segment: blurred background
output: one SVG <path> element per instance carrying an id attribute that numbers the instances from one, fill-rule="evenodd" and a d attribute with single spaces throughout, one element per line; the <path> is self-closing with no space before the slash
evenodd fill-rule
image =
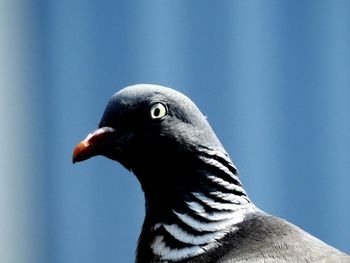
<path id="1" fill-rule="evenodd" d="M 97 126 L 109 97 L 123 87 L 138 83 L 153 83 L 172 87 L 186 94 L 194 100 L 208 119 L 240 171 L 242 180 L 251 199 L 263 210 L 291 221 L 319 238 L 345 252 L 350 252 L 350 0 L 312 1 L 162 1 L 0 0 L 0 218 L 0 262 L 18 263 L 133 262 L 136 245 L 144 214 L 143 195 L 137 180 L 117 163 L 100 157 L 75 165 L 70 162 L 74 146 Z"/>

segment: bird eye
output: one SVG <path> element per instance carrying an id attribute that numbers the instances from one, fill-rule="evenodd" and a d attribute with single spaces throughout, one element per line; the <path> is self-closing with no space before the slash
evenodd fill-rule
<path id="1" fill-rule="evenodd" d="M 152 119 L 156 120 L 163 119 L 167 114 L 167 110 L 165 106 L 161 103 L 156 103 L 151 107 L 150 114 Z"/>

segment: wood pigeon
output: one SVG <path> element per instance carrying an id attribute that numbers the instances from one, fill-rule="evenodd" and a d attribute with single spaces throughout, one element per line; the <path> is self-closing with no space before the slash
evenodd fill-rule
<path id="1" fill-rule="evenodd" d="M 156 85 L 140 84 L 127 87 L 118 92 L 110 99 L 98 128 L 77 145 L 73 154 L 73 162 L 79 162 L 97 155 L 102 155 L 119 162 L 138 178 L 145 196 L 145 217 L 138 245 L 136 259 L 137 263 L 183 262 L 196 263 L 233 263 L 318 262 L 350 262 L 350 257 L 290 223 L 282 219 L 270 215 L 257 208 L 248 197 L 239 179 L 238 171 L 206 119 L 193 102 L 186 96 L 172 89 Z"/>

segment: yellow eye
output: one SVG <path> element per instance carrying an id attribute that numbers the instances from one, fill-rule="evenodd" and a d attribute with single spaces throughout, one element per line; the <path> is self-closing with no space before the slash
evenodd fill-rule
<path id="1" fill-rule="evenodd" d="M 156 120 L 163 119 L 167 114 L 167 110 L 165 106 L 161 103 L 156 103 L 151 107 L 150 114 L 152 119 Z"/>

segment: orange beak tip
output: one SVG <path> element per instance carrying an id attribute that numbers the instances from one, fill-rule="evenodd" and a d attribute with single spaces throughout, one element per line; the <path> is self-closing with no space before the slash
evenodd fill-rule
<path id="1" fill-rule="evenodd" d="M 73 154 L 72 159 L 73 164 L 80 161 L 84 160 L 83 156 L 86 155 L 86 152 L 88 148 L 88 144 L 84 141 L 83 141 L 78 144 L 77 145 L 74 150 Z"/>
<path id="2" fill-rule="evenodd" d="M 78 144 L 76 146 L 73 152 L 72 160 L 73 164 L 77 162 L 83 161 L 97 155 L 101 154 L 101 150 L 106 146 L 114 135 L 115 130 L 114 128 L 106 127 L 102 127 L 89 134 L 85 139 Z"/>

